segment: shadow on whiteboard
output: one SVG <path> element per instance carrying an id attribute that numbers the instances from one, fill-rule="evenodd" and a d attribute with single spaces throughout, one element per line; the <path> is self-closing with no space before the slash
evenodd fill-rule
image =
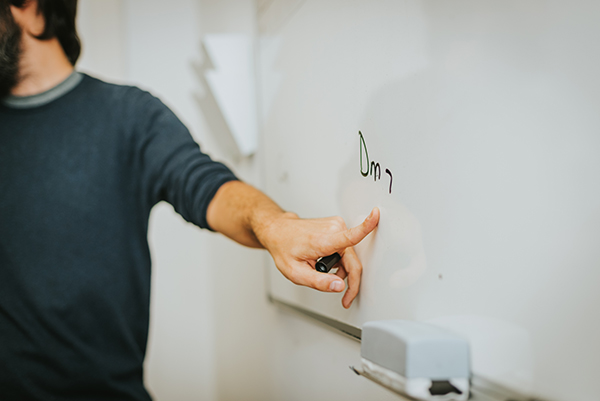
<path id="1" fill-rule="evenodd" d="M 357 254 L 365 267 L 363 273 L 363 286 L 374 282 L 375 277 L 379 276 L 377 282 L 381 280 L 380 268 L 388 273 L 385 279 L 389 288 L 396 289 L 405 288 L 414 284 L 427 271 L 427 265 L 420 222 L 410 210 L 381 186 L 375 187 L 372 179 L 362 178 L 354 179 L 342 172 L 340 179 L 340 204 L 343 217 L 350 226 L 356 226 L 362 222 L 373 206 L 379 207 L 381 214 L 379 225 L 376 230 L 355 247 Z M 386 261 L 394 261 L 395 267 L 386 266 Z M 374 295 L 376 291 L 362 291 L 363 295 L 368 294 Z M 343 171 L 349 171 L 353 168 L 344 168 Z M 355 165 L 352 160 L 350 164 Z"/>
<path id="2" fill-rule="evenodd" d="M 449 316 L 431 319 L 426 322 L 449 329 L 468 338 L 470 344 L 472 369 L 477 375 L 525 393 L 531 393 L 533 381 L 533 352 L 531 339 L 527 330 L 511 322 L 488 317 L 469 315 L 461 316 Z"/>

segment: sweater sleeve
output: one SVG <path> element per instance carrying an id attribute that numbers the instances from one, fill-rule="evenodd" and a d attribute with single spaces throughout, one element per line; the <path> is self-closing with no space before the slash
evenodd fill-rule
<path id="1" fill-rule="evenodd" d="M 137 126 L 135 140 L 141 166 L 141 179 L 142 189 L 151 205 L 164 200 L 171 204 L 184 219 L 202 228 L 210 229 L 206 217 L 207 208 L 220 186 L 229 181 L 238 180 L 230 169 L 223 164 L 212 160 L 209 156 L 202 152 L 182 122 L 158 99 L 144 92 L 143 105 Z"/>

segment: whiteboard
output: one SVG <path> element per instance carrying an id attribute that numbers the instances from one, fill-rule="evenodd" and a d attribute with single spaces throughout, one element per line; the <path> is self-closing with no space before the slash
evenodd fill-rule
<path id="1" fill-rule="evenodd" d="M 305 217 L 341 215 L 349 226 L 358 224 L 375 205 L 381 209 L 380 227 L 355 249 L 364 266 L 360 296 L 349 310 L 341 308 L 341 295 L 320 293 L 288 283 L 274 267 L 269 270 L 270 296 L 360 328 L 365 321 L 384 319 L 410 319 L 445 326 L 467 337 L 471 344 L 473 374 L 520 392 L 550 400 L 598 400 L 595 382 L 600 372 L 600 124 L 600 1 L 357 1 L 309 0 L 295 2 L 277 17 L 261 16 L 258 59 L 266 192 L 284 208 Z"/>

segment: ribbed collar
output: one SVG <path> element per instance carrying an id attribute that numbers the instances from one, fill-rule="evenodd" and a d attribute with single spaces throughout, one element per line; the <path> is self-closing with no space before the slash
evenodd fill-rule
<path id="1" fill-rule="evenodd" d="M 76 87 L 81 81 L 83 77 L 79 72 L 73 71 L 66 79 L 54 87 L 44 92 L 35 95 L 27 96 L 13 96 L 11 95 L 3 99 L 2 98 L 2 103 L 7 106 L 13 108 L 24 109 L 38 107 L 49 103 L 61 97 Z"/>

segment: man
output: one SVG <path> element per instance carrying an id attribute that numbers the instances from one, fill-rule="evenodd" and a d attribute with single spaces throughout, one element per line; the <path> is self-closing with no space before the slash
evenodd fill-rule
<path id="1" fill-rule="evenodd" d="M 358 293 L 362 267 L 352 248 L 376 227 L 380 215 L 376 208 L 361 225 L 348 230 L 340 218 L 305 220 L 283 210 L 258 190 L 238 180 L 228 168 L 202 153 L 185 128 L 159 100 L 136 88 L 108 84 L 73 70 L 81 49 L 75 29 L 76 0 L 0 0 L 0 271 L 0 400 L 150 400 L 143 384 L 142 366 L 146 347 L 149 314 L 150 260 L 147 241 L 148 216 L 153 205 L 166 199 L 188 221 L 223 234 L 244 245 L 268 249 L 280 271 L 294 283 L 329 292 L 342 292 L 348 277 L 348 287 L 341 303 L 348 308 Z M 317 258 L 336 252 L 343 256 L 336 274 L 322 274 L 313 270 Z"/>

